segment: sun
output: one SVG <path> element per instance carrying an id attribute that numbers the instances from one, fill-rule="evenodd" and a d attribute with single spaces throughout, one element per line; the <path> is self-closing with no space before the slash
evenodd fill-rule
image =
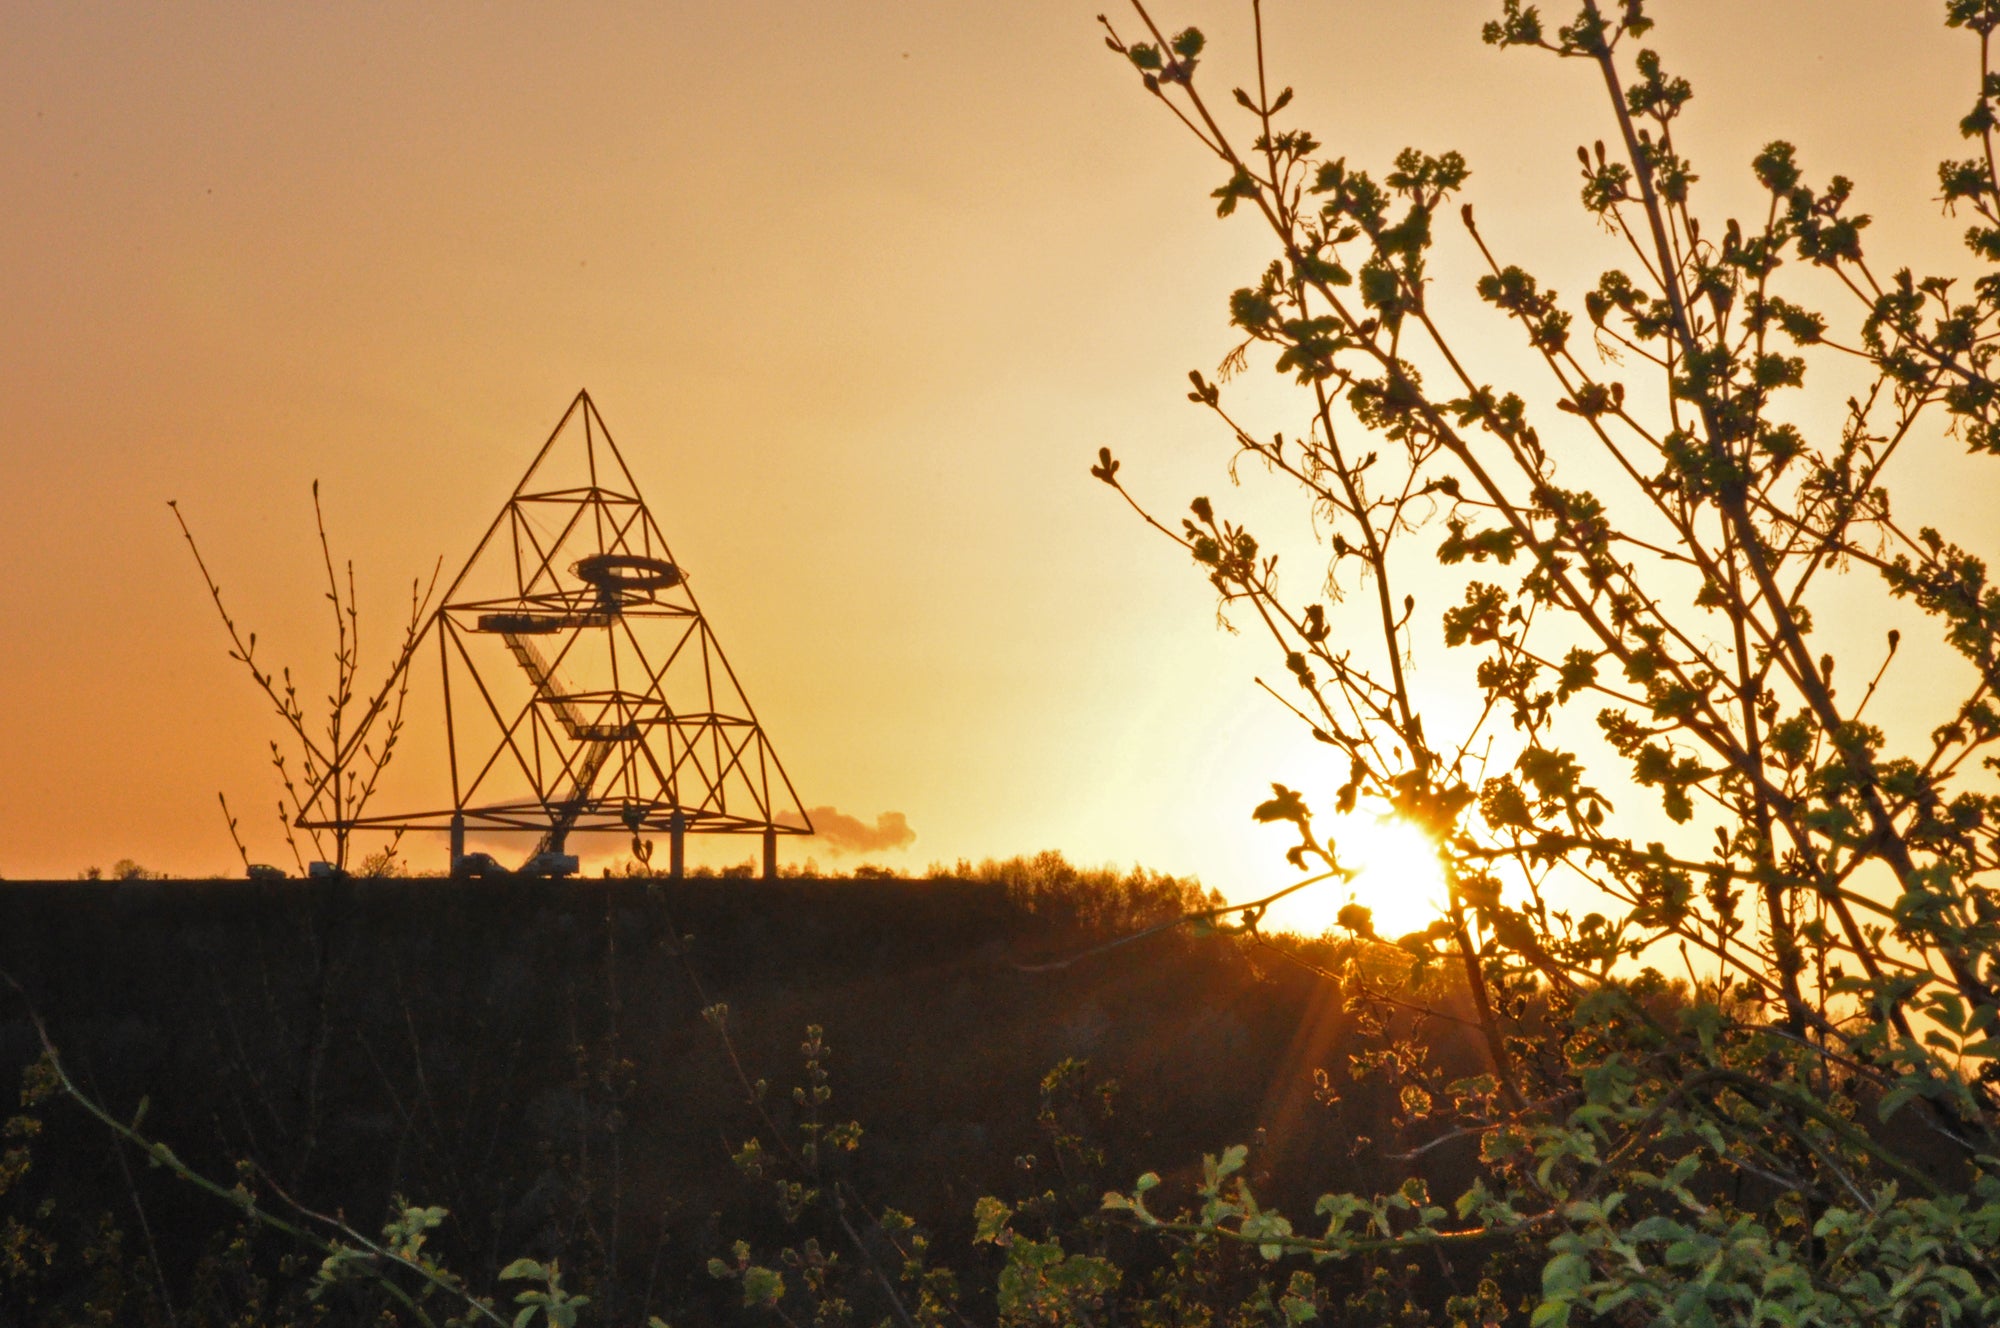
<path id="1" fill-rule="evenodd" d="M 1341 863 L 1358 873 L 1350 882 L 1330 881 L 1304 889 L 1274 904 L 1267 919 L 1272 927 L 1314 936 L 1335 928 L 1339 909 L 1352 902 L 1370 910 L 1376 934 L 1390 940 L 1424 928 L 1445 911 L 1446 887 L 1438 845 L 1418 827 L 1399 818 L 1358 812 L 1318 823 Z"/>

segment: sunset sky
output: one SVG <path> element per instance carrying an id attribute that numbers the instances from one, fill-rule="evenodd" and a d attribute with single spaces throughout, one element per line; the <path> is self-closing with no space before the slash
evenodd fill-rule
<path id="1" fill-rule="evenodd" d="M 1099 445 L 1119 453 L 1132 488 L 1172 514 L 1195 494 L 1227 491 L 1223 442 L 1182 397 L 1189 368 L 1210 371 L 1232 345 L 1225 299 L 1266 261 L 1256 227 L 1213 217 L 1217 172 L 1101 42 L 1092 2 L 185 6 L 10 4 L 0 8 L 0 396 L 7 404 L 0 539 L 0 875 L 63 877 L 125 857 L 177 874 L 238 871 L 215 801 L 227 791 L 258 859 L 282 862 L 265 744 L 278 730 L 235 664 L 165 503 L 178 499 L 236 613 L 271 657 L 323 670 L 326 644 L 308 487 L 318 478 L 337 552 L 356 560 L 369 680 L 384 660 L 410 576 L 460 564 L 578 388 L 591 391 L 807 806 L 906 816 L 916 843 L 874 860 L 898 867 L 1056 848 L 1082 863 L 1146 863 L 1245 897 L 1283 882 L 1285 836 L 1248 819 L 1273 779 L 1323 795 L 1340 775 L 1251 678 L 1283 672 L 1264 643 L 1219 631 L 1207 585 L 1086 472 Z M 1876 255 L 1955 271 L 1958 223 L 1937 215 L 1935 170 L 1975 92 L 1976 48 L 1927 0 L 1673 0 L 1652 40 L 1696 86 L 1685 139 L 1718 217 L 1751 198 L 1746 162 L 1770 138 L 1792 139 L 1812 173 L 1854 176 Z M 1577 206 L 1574 149 L 1610 128 L 1588 68 L 1481 46 L 1473 0 L 1270 0 L 1274 81 L 1299 86 L 1298 118 L 1356 164 L 1379 168 L 1402 145 L 1463 150 L 1485 235 L 1569 293 L 1619 257 Z M 1208 30 L 1212 87 L 1246 78 L 1245 5 L 1161 2 L 1160 21 Z M 1475 273 L 1455 223 L 1439 244 L 1440 286 L 1463 293 Z M 1958 483 L 1943 501 L 1959 519 L 1992 528 L 1994 488 Z M 1503 370 L 1516 334 L 1477 312 Z M 416 867 L 443 867 L 442 845 L 411 841 Z"/>

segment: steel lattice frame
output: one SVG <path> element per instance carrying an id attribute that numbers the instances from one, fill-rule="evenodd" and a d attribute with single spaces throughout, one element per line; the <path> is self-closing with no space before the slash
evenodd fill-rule
<path id="1" fill-rule="evenodd" d="M 561 851 L 569 833 L 661 831 L 674 835 L 677 861 L 681 833 L 765 835 L 767 870 L 775 834 L 812 834 L 810 821 L 683 576 L 663 586 L 578 575 L 586 560 L 679 569 L 589 394 L 580 391 L 440 602 L 405 667 L 410 669 L 435 637 L 442 678 L 452 804 L 440 810 L 300 821 L 315 828 L 534 832 L 541 837 L 536 849 Z M 565 483 L 553 476 L 562 443 L 580 451 L 582 470 Z"/>

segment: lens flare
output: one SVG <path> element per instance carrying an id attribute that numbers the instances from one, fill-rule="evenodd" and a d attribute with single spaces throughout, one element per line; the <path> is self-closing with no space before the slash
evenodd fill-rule
<path id="1" fill-rule="evenodd" d="M 1299 891 L 1274 905 L 1267 919 L 1269 926 L 1313 936 L 1336 928 L 1340 909 L 1351 902 L 1369 909 L 1377 936 L 1390 940 L 1423 928 L 1445 911 L 1447 892 L 1438 845 L 1415 825 L 1399 819 L 1358 813 L 1319 823 L 1323 837 L 1331 841 L 1338 861 L 1358 874 L 1348 882 L 1331 881 Z"/>

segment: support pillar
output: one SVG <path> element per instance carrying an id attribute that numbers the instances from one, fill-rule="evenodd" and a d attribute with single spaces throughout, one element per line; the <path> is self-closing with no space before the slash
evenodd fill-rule
<path id="1" fill-rule="evenodd" d="M 767 826 L 763 832 L 763 878 L 767 881 L 777 880 L 777 835 L 774 827 Z"/>
<path id="2" fill-rule="evenodd" d="M 466 831 L 465 818 L 461 812 L 453 812 L 449 825 L 450 873 L 455 876 L 459 874 L 465 854 L 465 837 Z"/>
<path id="3" fill-rule="evenodd" d="M 671 816 L 669 825 L 670 845 L 670 878 L 676 881 L 685 880 L 685 845 L 687 821 L 683 812 L 675 811 Z"/>

